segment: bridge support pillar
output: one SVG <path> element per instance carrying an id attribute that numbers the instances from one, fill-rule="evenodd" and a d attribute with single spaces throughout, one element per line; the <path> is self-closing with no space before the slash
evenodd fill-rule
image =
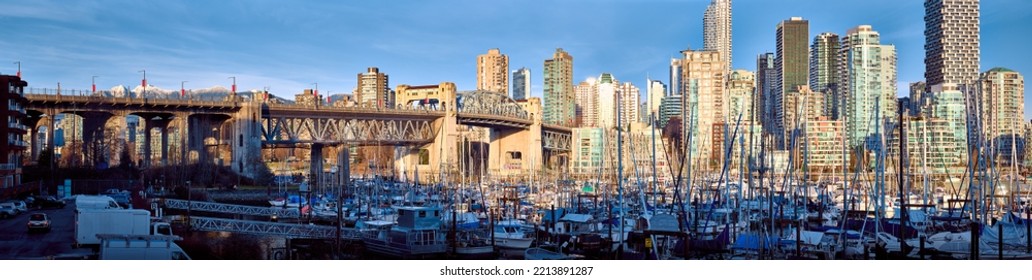
<path id="1" fill-rule="evenodd" d="M 322 152 L 323 144 L 313 143 L 315 144 L 311 144 L 310 151 L 310 168 L 309 185 L 312 191 L 317 190 L 323 186 L 320 186 L 322 177 L 323 169 L 323 161 Z"/>
<path id="2" fill-rule="evenodd" d="M 216 165 L 221 164 L 216 160 L 220 159 L 220 145 L 226 140 L 221 136 L 230 132 L 223 130 L 223 125 L 228 117 L 223 115 L 211 115 L 195 114 L 186 116 L 188 130 L 186 142 L 187 149 L 186 153 L 187 163 L 214 164 Z"/>
<path id="3" fill-rule="evenodd" d="M 504 130 L 492 129 L 491 133 L 488 159 L 489 169 L 493 174 L 499 178 L 511 178 L 521 176 L 526 176 L 537 170 L 542 169 L 542 152 L 540 126 L 533 127 L 523 130 Z"/>
<path id="4" fill-rule="evenodd" d="M 267 168 L 261 158 L 261 103 L 253 102 L 242 102 L 239 110 L 232 115 L 232 124 L 230 129 L 232 132 L 229 137 L 231 137 L 232 164 L 231 168 L 240 175 L 255 178 L 259 174 L 259 170 Z"/>
<path id="5" fill-rule="evenodd" d="M 108 113 L 94 112 L 81 114 L 83 127 L 82 134 L 82 155 L 88 155 L 85 164 L 88 166 L 94 166 L 101 163 L 104 159 L 104 155 L 96 153 L 103 153 L 108 152 L 95 149 L 91 152 L 91 148 L 98 144 L 96 141 L 103 141 L 105 136 L 105 124 L 111 119 L 112 114 Z"/>
<path id="6" fill-rule="evenodd" d="M 441 89 L 438 96 L 439 103 L 438 107 L 444 112 L 444 116 L 434 121 L 432 125 L 437 131 L 432 143 L 421 146 L 415 149 L 404 147 L 395 149 L 395 174 L 400 177 L 406 177 L 421 183 L 441 182 L 443 175 L 455 170 L 456 166 L 458 134 L 458 117 L 456 109 L 456 91 L 454 83 L 441 83 Z"/>
<path id="7" fill-rule="evenodd" d="M 37 161 L 39 154 L 40 149 L 41 146 L 37 138 L 38 138 L 39 126 L 40 122 L 44 117 L 37 113 L 36 114 L 30 113 L 26 118 L 26 124 L 29 128 L 30 132 L 30 136 L 28 140 L 30 147 L 30 156 L 29 160 L 33 162 Z"/>
<path id="8" fill-rule="evenodd" d="M 488 159 L 488 170 L 497 178 L 505 178 L 516 179 L 522 176 L 526 176 L 542 168 L 543 160 L 541 109 L 540 99 L 530 98 L 525 108 L 532 117 L 533 123 L 527 129 L 491 129 Z"/>

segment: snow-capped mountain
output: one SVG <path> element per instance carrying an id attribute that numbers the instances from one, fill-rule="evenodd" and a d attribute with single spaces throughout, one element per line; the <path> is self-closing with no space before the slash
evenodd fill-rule
<path id="1" fill-rule="evenodd" d="M 107 91 L 100 91 L 96 94 L 107 97 L 126 98 L 124 97 L 137 98 L 174 99 L 213 100 L 222 100 L 231 94 L 231 90 L 222 86 L 215 86 L 207 88 L 186 90 L 185 96 L 178 90 L 170 90 L 157 87 L 152 85 L 148 85 L 145 90 L 141 85 L 137 85 L 131 91 L 126 85 L 118 85 Z M 257 90 L 249 91 L 238 91 L 237 95 L 245 99 L 261 98 L 261 91 Z M 293 103 L 293 101 L 277 97 L 270 93 L 270 101 L 276 103 Z"/>

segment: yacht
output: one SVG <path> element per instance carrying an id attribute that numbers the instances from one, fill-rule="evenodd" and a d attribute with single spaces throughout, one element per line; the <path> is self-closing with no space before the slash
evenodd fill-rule
<path id="1" fill-rule="evenodd" d="M 441 208 L 426 206 L 401 206 L 396 208 L 397 212 L 397 222 L 390 222 L 381 220 L 373 221 L 363 221 L 359 227 L 362 229 L 362 240 L 369 251 L 386 257 L 406 259 L 428 258 L 446 253 L 446 234 L 441 231 Z"/>

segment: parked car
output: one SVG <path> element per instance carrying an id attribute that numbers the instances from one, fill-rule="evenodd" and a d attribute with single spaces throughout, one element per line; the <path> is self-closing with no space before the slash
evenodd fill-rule
<path id="1" fill-rule="evenodd" d="M 53 196 L 37 196 L 34 201 L 36 207 L 41 208 L 63 208 L 66 206 L 66 202 L 57 198 Z"/>
<path id="2" fill-rule="evenodd" d="M 111 194 L 107 195 L 114 199 L 119 206 L 126 209 L 130 209 L 131 207 L 131 202 L 130 195 L 127 193 L 119 193 L 115 194 Z"/>
<path id="3" fill-rule="evenodd" d="M 26 203 L 24 201 L 20 200 L 13 200 L 9 202 L 13 204 L 16 210 L 20 213 L 22 213 L 27 212 L 28 208 Z"/>
<path id="4" fill-rule="evenodd" d="M 13 203 L 0 203 L 0 218 L 4 218 L 13 217 L 17 215 L 18 215 L 18 211 L 16 209 Z"/>
<path id="5" fill-rule="evenodd" d="M 29 232 L 38 231 L 42 231 L 49 232 L 51 228 L 51 221 L 47 215 L 43 213 L 32 213 L 27 224 L 28 230 Z"/>

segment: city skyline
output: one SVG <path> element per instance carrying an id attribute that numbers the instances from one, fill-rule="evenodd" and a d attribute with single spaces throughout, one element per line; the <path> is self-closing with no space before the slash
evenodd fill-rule
<path id="1" fill-rule="evenodd" d="M 141 69 L 148 70 L 148 84 L 174 90 L 184 79 L 192 89 L 231 84 L 226 77 L 235 76 L 241 90 L 269 88 L 278 96 L 288 98 L 318 82 L 323 93 L 349 93 L 355 88 L 354 74 L 375 66 L 392 76 L 391 87 L 402 84 L 417 85 L 455 82 L 460 90 L 475 89 L 476 56 L 493 47 L 510 56 L 510 69 L 528 67 L 533 72 L 542 72 L 542 63 L 558 47 L 577 57 L 573 77 L 575 82 L 607 72 L 643 88 L 647 77 L 664 77 L 671 58 L 686 48 L 702 49 L 702 15 L 711 1 L 606 1 L 598 5 L 584 5 L 595 2 L 565 1 L 548 5 L 505 1 L 498 3 L 467 2 L 461 5 L 409 2 L 399 5 L 378 5 L 374 3 L 348 3 L 335 6 L 314 5 L 274 6 L 268 3 L 205 3 L 205 7 L 193 7 L 199 3 L 59 3 L 45 1 L 20 4 L 0 12 L 0 23 L 10 27 L 0 32 L 8 41 L 0 42 L 1 58 L 10 62 L 0 72 L 14 74 L 19 60 L 30 87 L 55 87 L 60 82 L 64 88 L 90 89 L 91 76 L 97 76 L 98 89 L 139 84 Z M 766 6 L 762 1 L 734 0 L 733 69 L 755 70 L 755 55 L 774 50 L 774 32 L 777 22 L 798 15 L 810 21 L 810 36 L 825 32 L 841 34 L 858 25 L 869 25 L 882 32 L 882 43 L 896 46 L 899 58 L 898 96 L 906 96 L 909 83 L 924 80 L 924 10 L 921 2 L 864 1 L 862 6 L 851 2 L 826 4 L 821 10 L 849 7 L 851 14 L 821 13 L 803 0 L 788 1 L 786 5 Z M 1027 13 L 1032 4 L 1026 1 L 987 1 L 981 4 L 981 72 L 999 66 L 1025 73 L 1032 71 L 1032 58 L 1021 55 L 1021 27 L 1032 19 Z M 680 10 L 683 16 L 656 17 L 645 23 L 624 14 L 652 14 Z M 534 76 L 530 97 L 542 97 L 543 76 Z M 446 14 L 447 20 L 427 22 L 417 20 L 417 15 L 426 13 Z M 574 9 L 584 13 L 559 12 Z"/>

